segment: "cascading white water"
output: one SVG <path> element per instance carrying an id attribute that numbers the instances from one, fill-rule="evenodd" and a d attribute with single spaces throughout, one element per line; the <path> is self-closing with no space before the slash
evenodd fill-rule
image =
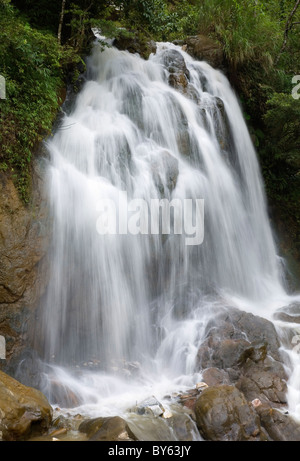
<path id="1" fill-rule="evenodd" d="M 53 238 L 51 278 L 44 305 L 42 329 L 45 343 L 45 360 L 54 362 L 52 370 L 61 382 L 66 383 L 81 396 L 86 406 L 101 403 L 102 412 L 118 399 L 120 407 L 128 403 L 128 395 L 137 396 L 137 386 L 122 383 L 122 393 L 117 378 L 108 374 L 115 364 L 140 362 L 141 371 L 137 382 L 141 395 L 153 392 L 153 386 L 160 385 L 163 395 L 171 384 L 190 385 L 196 382 L 200 375 L 195 368 L 195 360 L 203 329 L 213 304 L 239 303 L 264 315 L 286 302 L 287 296 L 283 288 L 280 266 L 268 220 L 262 182 L 254 149 L 236 97 L 224 75 L 204 62 L 197 62 L 174 44 L 158 44 L 157 52 L 146 61 L 125 51 L 109 48 L 103 50 L 96 44 L 88 61 L 87 81 L 77 98 L 73 110 L 65 116 L 53 139 L 48 143 L 51 159 L 49 170 L 49 194 L 53 219 Z M 106 199 L 114 200 L 119 214 L 132 199 L 141 199 L 149 205 L 152 199 L 204 199 L 204 240 L 200 245 L 186 245 L 186 235 L 129 234 L 101 235 L 97 231 L 100 202 Z M 190 82 L 181 92 L 169 85 L 170 55 L 182 64 Z M 101 372 L 94 372 L 77 379 L 66 373 L 66 366 L 77 366 L 88 361 L 100 363 Z"/>

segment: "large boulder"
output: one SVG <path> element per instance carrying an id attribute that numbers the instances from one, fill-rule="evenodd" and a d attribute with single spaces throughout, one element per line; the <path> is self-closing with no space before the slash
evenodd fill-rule
<path id="1" fill-rule="evenodd" d="M 185 41 L 186 46 L 185 48 L 188 54 L 189 54 L 195 59 L 208 62 L 212 67 L 220 69 L 224 69 L 224 55 L 222 47 L 219 43 L 212 39 L 203 35 L 189 36 Z"/>
<path id="2" fill-rule="evenodd" d="M 25 386 L 13 378 L 0 371 L 0 434 L 2 439 L 10 441 L 21 440 L 25 440 L 34 434 L 39 434 L 44 432 L 49 428 L 52 421 L 52 408 L 44 395 L 36 389 Z"/>
<path id="3" fill-rule="evenodd" d="M 276 361 L 281 361 L 282 357 L 279 351 L 280 347 L 280 341 L 273 323 L 266 319 L 232 307 L 225 307 L 218 309 L 207 323 L 205 330 L 204 340 L 198 354 L 199 364 L 203 368 L 216 366 L 218 368 L 227 368 L 242 364 L 249 358 L 256 362 L 266 359 L 267 354 Z"/>
<path id="4" fill-rule="evenodd" d="M 244 341 L 245 348 L 249 347 L 254 348 L 253 357 L 257 360 L 263 359 L 266 355 L 270 355 L 275 360 L 280 361 L 282 358 L 279 351 L 280 347 L 280 341 L 274 325 L 272 322 L 262 317 L 231 307 L 226 307 L 216 310 L 207 324 L 205 335 L 207 339 L 211 337 L 217 342 L 217 338 L 224 340 L 228 339 L 235 340 L 240 340 Z"/>
<path id="5" fill-rule="evenodd" d="M 127 51 L 133 54 L 139 54 L 143 58 L 147 60 L 151 53 L 156 53 L 156 43 L 152 40 L 147 41 L 144 37 L 135 34 L 134 36 L 128 37 L 121 37 L 113 40 L 113 45 L 120 50 Z"/>
<path id="6" fill-rule="evenodd" d="M 204 439 L 212 441 L 251 441 L 262 440 L 266 438 L 261 429 L 259 418 L 254 409 L 247 401 L 245 397 L 235 386 L 222 385 L 209 387 L 203 391 L 197 400 L 195 407 L 196 421 L 199 430 Z"/>

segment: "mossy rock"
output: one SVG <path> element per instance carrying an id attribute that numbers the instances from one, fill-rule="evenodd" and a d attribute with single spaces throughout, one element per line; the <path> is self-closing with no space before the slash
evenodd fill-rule
<path id="1" fill-rule="evenodd" d="M 90 441 L 134 441 L 138 439 L 136 437 L 129 427 L 125 420 L 118 416 L 112 417 L 101 417 L 83 421 L 79 427 L 79 431 L 87 434 Z"/>
<path id="2" fill-rule="evenodd" d="M 149 58 L 150 54 L 156 52 L 156 43 L 152 40 L 148 40 L 140 34 L 136 33 L 136 34 L 130 37 L 122 37 L 122 36 L 118 38 L 113 41 L 113 45 L 120 50 L 125 50 L 130 52 L 134 54 L 138 53 L 142 58 L 147 59 Z"/>
<path id="3" fill-rule="evenodd" d="M 235 386 L 225 385 L 208 387 L 203 391 L 197 400 L 195 407 L 196 421 L 199 430 L 204 439 L 214 441 L 253 441 L 262 440 L 264 437 L 262 433 L 259 418 L 254 409 L 249 405 L 244 396 Z"/>
<path id="4" fill-rule="evenodd" d="M 42 434 L 49 428 L 52 421 L 52 408 L 44 395 L 39 390 L 25 386 L 10 376 L 0 371 L 0 431 L 3 440 L 11 441 L 26 440 L 32 435 Z"/>

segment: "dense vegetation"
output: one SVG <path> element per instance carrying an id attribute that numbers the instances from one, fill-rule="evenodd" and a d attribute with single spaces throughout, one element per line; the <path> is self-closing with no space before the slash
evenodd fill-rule
<path id="1" fill-rule="evenodd" d="M 31 158 L 39 141 L 49 133 L 60 103 L 60 94 L 66 83 L 66 76 L 87 51 L 91 26 L 100 28 L 106 36 L 120 36 L 135 32 L 146 38 L 169 41 L 200 33 L 216 39 L 223 48 L 227 63 L 229 78 L 239 94 L 259 156 L 273 215 L 284 231 L 287 253 L 292 247 L 300 261 L 300 109 L 300 90 L 292 96 L 292 90 L 297 82 L 291 82 L 294 76 L 300 74 L 299 64 L 300 52 L 300 0 L 73 0 L 0 0 L 0 74 L 6 78 L 7 100 L 0 100 L 0 168 L 13 174 L 22 197 L 26 202 L 28 198 Z"/>
<path id="2" fill-rule="evenodd" d="M 7 0 L 0 0 L 0 74 L 5 78 L 6 88 L 6 99 L 0 99 L 0 170 L 10 172 L 15 180 L 18 189 L 23 200 L 27 202 L 30 188 L 30 168 L 32 156 L 40 142 L 50 131 L 60 103 L 60 94 L 64 86 L 63 79 L 65 66 L 69 59 L 76 60 L 73 51 L 69 49 L 63 49 L 58 43 L 56 38 L 52 33 L 34 28 L 20 16 Z"/>

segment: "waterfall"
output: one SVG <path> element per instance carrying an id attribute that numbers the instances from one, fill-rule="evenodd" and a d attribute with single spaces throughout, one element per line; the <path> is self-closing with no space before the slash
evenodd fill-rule
<path id="1" fill-rule="evenodd" d="M 48 188 L 53 227 L 53 241 L 51 251 L 51 278 L 43 304 L 43 315 L 39 328 L 44 340 L 45 359 L 62 382 L 71 383 L 88 405 L 98 400 L 93 391 L 115 397 L 120 386 L 110 371 L 115 368 L 137 367 L 148 384 L 154 385 L 159 381 L 164 393 L 170 382 L 191 385 L 201 376 L 195 369 L 195 361 L 206 321 L 216 305 L 237 305 L 268 317 L 274 308 L 286 303 L 280 259 L 277 255 L 268 218 L 263 186 L 255 151 L 238 101 L 226 77 L 206 63 L 195 61 L 179 47 L 168 43 L 161 43 L 147 61 L 134 54 L 108 47 L 103 51 L 97 43 L 87 61 L 86 81 L 69 113 L 65 115 L 53 138 L 47 143 L 50 154 Z M 169 232 L 162 232 L 159 215 L 153 218 L 151 205 L 162 201 L 179 205 L 171 208 Z M 79 378 L 67 374 L 68 367 L 81 368 L 84 363 L 97 364 L 99 370 Z M 137 387 L 122 383 L 123 395 Z M 190 232 L 184 232 L 183 220 L 190 221 Z M 154 228 L 161 232 L 151 232 L 150 219 L 154 218 Z M 118 218 L 127 216 L 127 228 Z M 201 213 L 197 214 L 196 202 L 201 205 Z M 195 244 L 187 244 L 187 239 L 193 237 Z M 144 214 L 137 213 L 137 204 Z M 100 232 L 103 227 L 112 232 Z"/>

